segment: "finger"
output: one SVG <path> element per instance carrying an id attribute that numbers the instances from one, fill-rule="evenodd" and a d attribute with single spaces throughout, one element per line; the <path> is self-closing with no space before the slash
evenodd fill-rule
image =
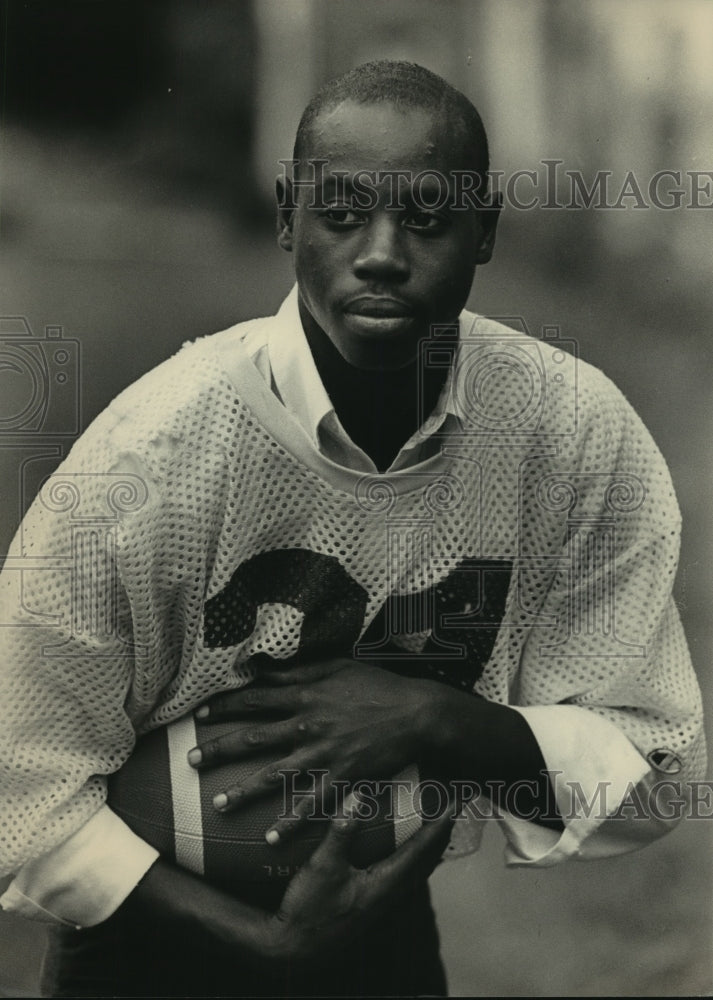
<path id="1" fill-rule="evenodd" d="M 332 806 L 335 801 L 335 787 L 329 771 L 312 766 L 308 771 L 313 785 L 306 793 L 300 790 L 285 804 L 284 817 L 278 817 L 274 825 L 267 830 L 265 835 L 268 843 L 274 845 L 284 842 L 295 836 L 298 831 L 309 822 L 323 821 L 332 818 L 335 814 Z"/>
<path id="2" fill-rule="evenodd" d="M 299 801 L 302 795 L 310 795 L 302 791 L 301 776 L 310 771 L 310 762 L 312 758 L 298 755 L 292 755 L 264 766 L 246 777 L 243 781 L 226 787 L 216 794 L 213 799 L 213 806 L 221 812 L 227 812 L 245 803 L 268 794 L 282 793 L 282 806 L 278 807 L 280 814 L 288 814 L 294 801 Z"/>
<path id="3" fill-rule="evenodd" d="M 310 858 L 310 864 L 325 867 L 343 866 L 350 867 L 349 856 L 352 843 L 359 828 L 359 818 L 347 814 L 334 818 L 331 822 L 324 837 Z"/>
<path id="4" fill-rule="evenodd" d="M 286 665 L 280 661 L 274 661 L 260 673 L 260 681 L 266 685 L 285 686 L 310 684 L 332 675 L 344 667 L 349 661 L 342 658 L 333 658 L 312 663 L 302 664 L 296 662 L 290 665 Z"/>
<path id="5" fill-rule="evenodd" d="M 421 829 L 387 858 L 370 867 L 369 874 L 385 893 L 408 873 L 414 874 L 427 878 L 440 859 L 449 842 L 454 820 L 453 808 L 447 808 L 439 818 L 425 821 Z"/>
<path id="6" fill-rule="evenodd" d="M 293 712 L 299 703 L 295 692 L 272 687 L 252 686 L 216 695 L 195 711 L 195 717 L 202 722 L 210 723 L 237 720 L 258 713 L 274 712 L 289 713 Z"/>
<path id="7" fill-rule="evenodd" d="M 312 728 L 305 722 L 288 719 L 283 721 L 259 724 L 255 723 L 238 726 L 226 733 L 201 742 L 188 752 L 187 758 L 190 765 L 197 768 L 210 768 L 218 765 L 250 756 L 262 751 L 277 750 L 286 747 L 293 748 L 313 737 Z"/>

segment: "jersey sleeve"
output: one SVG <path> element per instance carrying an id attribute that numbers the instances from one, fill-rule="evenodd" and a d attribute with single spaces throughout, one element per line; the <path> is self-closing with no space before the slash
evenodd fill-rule
<path id="1" fill-rule="evenodd" d="M 547 593 L 525 643 L 512 704 L 526 719 L 542 750 L 565 828 L 561 836 L 523 819 L 515 810 L 501 817 L 508 840 L 506 859 L 512 864 L 550 865 L 566 858 L 594 858 L 635 849 L 668 832 L 686 812 L 696 780 L 702 778 L 705 761 L 701 698 L 672 592 L 679 551 L 680 517 L 666 464 L 635 412 L 603 376 L 600 400 L 577 453 L 572 450 L 559 472 L 542 477 L 536 486 L 537 503 L 549 513 L 564 514 L 564 539 Z"/>
<path id="2" fill-rule="evenodd" d="M 110 446 L 113 415 L 106 412 L 41 488 L 12 543 L 0 580 L 0 698 L 5 712 L 0 733 L 0 872 L 17 876 L 2 900 L 2 906 L 31 917 L 85 925 L 105 918 L 122 900 L 157 856 L 105 807 L 106 775 L 116 770 L 131 752 L 142 713 L 136 695 L 143 685 L 135 666 L 142 652 L 134 634 L 131 599 L 123 584 L 120 570 L 122 529 L 126 521 L 151 509 L 149 482 L 134 458 L 114 455 Z M 113 847 L 122 854 L 108 860 Z"/>
<path id="3" fill-rule="evenodd" d="M 231 650 L 196 650 L 201 641 L 201 612 L 224 519 L 228 482 L 225 434 L 235 405 L 208 350 L 196 345 L 181 351 L 120 394 L 77 441 L 61 467 L 42 485 L 14 540 L 0 578 L 0 695 L 5 711 L 0 736 L 0 872 L 17 876 L 1 903 L 29 915 L 89 925 L 105 918 L 133 887 L 156 856 L 105 805 L 107 776 L 118 770 L 131 754 L 137 735 L 177 719 L 221 687 L 243 683 L 235 674 Z M 109 849 L 123 855 L 108 865 Z"/>

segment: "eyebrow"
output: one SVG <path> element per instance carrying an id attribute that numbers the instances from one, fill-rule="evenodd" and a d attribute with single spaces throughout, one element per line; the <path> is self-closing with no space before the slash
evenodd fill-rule
<path id="1" fill-rule="evenodd" d="M 356 192 L 350 175 L 341 175 L 335 176 L 335 173 L 330 173 L 321 182 L 317 182 L 315 186 L 321 189 L 323 195 L 338 194 L 353 194 Z"/>
<path id="2" fill-rule="evenodd" d="M 351 206 L 365 209 L 375 207 L 378 189 L 384 183 L 388 181 L 390 198 L 388 208 L 403 209 L 415 206 L 424 211 L 443 209 L 449 204 L 452 188 L 447 175 L 435 170 L 428 170 L 415 173 L 407 169 L 375 170 L 360 169 L 352 172 L 336 170 L 315 180 L 314 189 L 322 200 L 337 196 L 350 201 Z M 414 190 L 413 181 L 418 181 L 418 192 Z"/>

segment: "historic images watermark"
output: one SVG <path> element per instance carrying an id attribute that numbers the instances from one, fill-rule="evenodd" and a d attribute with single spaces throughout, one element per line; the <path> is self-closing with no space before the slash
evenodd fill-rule
<path id="1" fill-rule="evenodd" d="M 402 211 L 411 206 L 422 212 L 485 210 L 500 202 L 517 211 L 548 210 L 591 210 L 620 211 L 628 209 L 669 211 L 682 209 L 701 210 L 713 208 L 713 170 L 662 169 L 645 176 L 632 170 L 621 172 L 603 169 L 588 173 L 566 167 L 564 160 L 556 158 L 540 159 L 535 166 L 508 171 L 491 169 L 486 175 L 473 170 L 452 170 L 445 173 L 436 169 L 428 169 L 417 172 L 407 169 L 370 170 L 363 169 L 352 172 L 327 168 L 329 160 L 313 158 L 304 160 L 281 160 L 282 208 L 292 207 L 295 194 L 307 192 L 306 206 L 311 209 L 328 210 L 336 205 L 357 212 L 368 212 L 376 207 L 382 194 L 386 194 L 386 209 Z"/>
<path id="2" fill-rule="evenodd" d="M 713 170 L 662 169 L 646 177 L 631 170 L 618 174 L 611 170 L 599 170 L 586 175 L 582 170 L 567 169 L 562 159 L 543 159 L 538 162 L 536 169 L 520 169 L 507 173 L 503 171 L 489 171 L 490 186 L 501 192 L 506 206 L 522 211 L 537 209 L 550 210 L 604 210 L 649 209 L 664 210 L 713 208 Z"/>
<path id="3" fill-rule="evenodd" d="M 0 372 L 3 384 L 2 401 L 0 405 L 0 435 L 7 439 L 76 437 L 80 429 L 80 345 L 77 340 L 64 337 L 62 326 L 46 325 L 43 337 L 34 336 L 26 318 L 21 316 L 0 317 Z"/>
<path id="4" fill-rule="evenodd" d="M 500 781 L 453 780 L 445 782 L 432 778 L 398 778 L 386 780 L 330 780 L 331 797 L 326 794 L 328 770 L 316 768 L 303 771 L 287 768 L 278 772 L 282 783 L 282 809 L 279 820 L 294 821 L 301 817 L 313 822 L 348 817 L 365 822 L 407 822 L 417 815 L 422 820 L 434 820 L 448 813 L 454 821 L 468 819 L 486 820 L 502 818 L 503 813 L 520 820 L 560 819 L 566 823 L 581 819 L 600 821 L 668 821 L 713 819 L 713 780 L 685 781 L 668 778 L 657 780 L 649 784 L 629 782 L 623 791 L 608 781 L 600 781 L 587 790 L 579 780 L 556 781 L 562 772 L 540 772 L 541 782 L 525 778 L 507 785 Z M 550 808 L 542 810 L 541 797 L 544 790 Z M 555 784 L 560 794 L 555 804 Z M 305 777 L 309 778 L 309 787 L 305 787 Z"/>
<path id="5" fill-rule="evenodd" d="M 82 423 L 81 404 L 81 343 L 65 335 L 62 325 L 45 325 L 43 335 L 35 335 L 25 316 L 0 316 L 0 446 L 3 450 L 5 474 L 15 479 L 17 491 L 17 520 L 21 523 L 14 544 L 2 561 L 17 592 L 16 619 L 0 624 L 44 628 L 53 617 L 33 610 L 33 595 L 45 572 L 65 588 L 69 601 L 55 641 L 42 648 L 47 657 L 71 657 L 77 654 L 78 644 L 89 639 L 115 639 L 126 655 L 133 655 L 137 648 L 128 639 L 118 636 L 117 588 L 113 568 L 120 518 L 143 507 L 148 499 L 148 485 L 134 472 L 101 474 L 54 471 L 80 432 Z M 24 516 L 34 498 L 36 516 L 49 527 L 40 535 L 47 543 L 46 552 L 28 541 Z"/>

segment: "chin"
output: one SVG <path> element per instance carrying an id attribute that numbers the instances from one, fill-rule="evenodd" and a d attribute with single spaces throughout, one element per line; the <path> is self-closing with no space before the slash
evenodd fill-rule
<path id="1" fill-rule="evenodd" d="M 339 348 L 341 356 L 351 366 L 362 371 L 396 371 L 407 367 L 416 361 L 418 354 L 418 349 L 411 344 L 407 346 L 391 343 L 376 342 L 365 344 L 357 348 L 352 345 L 345 349 Z"/>
<path id="2" fill-rule="evenodd" d="M 347 333 L 334 337 L 332 342 L 344 360 L 352 367 L 366 371 L 396 371 L 407 367 L 417 361 L 421 339 L 410 329 L 397 333 L 372 330 L 361 330 L 357 331 L 350 329 Z"/>

